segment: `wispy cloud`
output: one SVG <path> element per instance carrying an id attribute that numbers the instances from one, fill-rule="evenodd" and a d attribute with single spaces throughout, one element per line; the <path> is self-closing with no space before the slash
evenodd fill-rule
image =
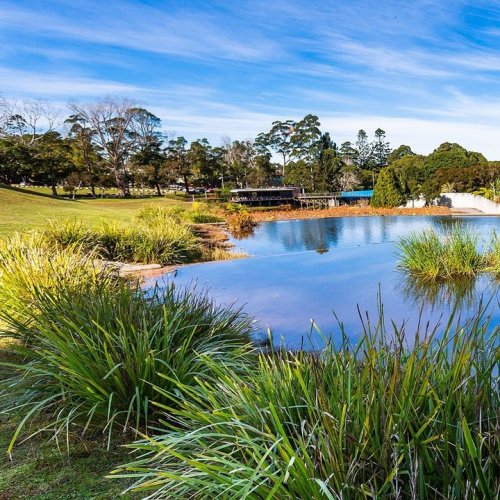
<path id="1" fill-rule="evenodd" d="M 499 132 L 495 122 L 500 110 L 497 76 L 500 69 L 500 8 L 486 0 L 456 0 L 452 2 L 380 0 L 363 0 L 347 3 L 340 0 L 312 4 L 298 0 L 248 0 L 190 0 L 185 2 L 124 0 L 66 2 L 62 0 L 2 0 L 0 7 L 0 91 L 4 94 L 40 96 L 63 103 L 69 99 L 90 100 L 107 94 L 126 95 L 141 101 L 161 117 L 167 130 L 174 129 L 190 138 L 205 136 L 217 141 L 221 134 L 245 138 L 267 129 L 274 119 L 299 118 L 309 112 L 318 114 L 325 128 L 330 130 L 338 142 L 354 138 L 357 130 L 381 127 L 387 131 L 393 144 L 407 142 L 423 152 L 430 151 L 442 140 L 457 140 L 474 149 L 482 149 L 489 157 L 500 157 Z"/>

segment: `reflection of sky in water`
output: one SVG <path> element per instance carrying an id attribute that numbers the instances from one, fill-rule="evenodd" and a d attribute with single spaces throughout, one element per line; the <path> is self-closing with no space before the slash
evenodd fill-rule
<path id="1" fill-rule="evenodd" d="M 368 311 L 371 321 L 377 321 L 377 295 L 380 289 L 386 318 L 394 320 L 397 325 L 407 322 L 407 331 L 411 333 L 418 320 L 419 312 L 423 307 L 422 322 L 434 323 L 449 312 L 454 301 L 449 289 L 438 289 L 424 293 L 416 284 L 408 283 L 395 269 L 396 261 L 394 241 L 404 234 L 429 227 L 447 225 L 453 222 L 468 223 L 481 235 L 487 236 L 493 228 L 500 230 L 500 219 L 489 217 L 450 218 L 394 217 L 357 217 L 264 223 L 259 226 L 252 237 L 236 242 L 237 248 L 255 256 L 250 259 L 191 265 L 182 268 L 176 273 L 175 282 L 179 284 L 197 283 L 199 287 L 210 287 L 210 293 L 218 303 L 244 305 L 246 311 L 257 318 L 262 329 L 271 328 L 276 339 L 283 336 L 288 346 L 299 346 L 303 336 L 309 333 L 312 318 L 325 335 L 339 336 L 339 329 L 332 311 L 336 313 L 353 341 L 361 332 L 358 305 L 362 312 Z M 470 316 L 481 295 L 495 300 L 490 304 L 494 325 L 500 322 L 498 283 L 486 276 L 481 276 L 468 290 L 465 286 L 460 295 L 460 312 L 463 318 Z M 321 344 L 318 333 L 312 336 Z M 326 254 L 315 251 L 330 249 Z"/>

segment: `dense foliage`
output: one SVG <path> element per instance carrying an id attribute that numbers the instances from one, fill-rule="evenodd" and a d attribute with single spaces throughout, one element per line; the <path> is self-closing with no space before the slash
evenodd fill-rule
<path id="1" fill-rule="evenodd" d="M 478 237 L 470 228 L 457 225 L 448 230 L 437 232 L 432 229 L 418 233 L 413 233 L 401 238 L 398 243 L 399 253 L 399 267 L 413 277 L 426 281 L 447 280 L 465 277 L 469 278 L 485 271 L 491 271 L 496 274 L 498 267 L 498 259 L 499 245 L 496 233 L 491 234 L 490 245 L 482 254 L 478 248 Z"/>
<path id="2" fill-rule="evenodd" d="M 73 195 L 78 191 L 94 196 L 111 186 L 118 187 L 124 196 L 130 195 L 130 188 L 134 186 L 153 188 L 160 197 L 172 184 L 189 192 L 193 188 L 263 187 L 282 184 L 302 186 L 308 192 L 332 192 L 374 187 L 380 171 L 389 165 L 394 168 L 406 200 L 417 200 L 422 194 L 430 202 L 441 192 L 443 185 L 470 192 L 485 190 L 485 194 L 499 178 L 498 164 L 487 161 L 482 154 L 469 151 L 455 143 L 443 143 L 427 157 L 416 155 L 408 145 L 402 145 L 393 150 L 382 129 L 375 130 L 372 141 L 364 130 L 360 129 L 354 142 L 347 141 L 338 146 L 329 133 L 321 130 L 321 124 L 317 116 L 309 114 L 297 121 L 291 119 L 273 122 L 269 131 L 258 134 L 255 140 L 232 140 L 224 137 L 221 145 L 213 146 L 204 138 L 188 142 L 185 138 L 164 135 L 160 118 L 130 100 L 107 98 L 91 103 L 70 106 L 70 114 L 65 121 L 65 133 L 55 129 L 56 117 L 47 102 L 27 101 L 17 108 L 14 104 L 2 107 L 4 127 L 0 131 L 0 181 L 6 183 L 24 182 L 51 186 L 54 195 L 60 194 L 58 187 Z"/>
<path id="3" fill-rule="evenodd" d="M 51 431 L 55 437 L 70 433 L 81 433 L 90 428 L 112 435 L 113 428 L 144 430 L 158 422 L 157 407 L 151 401 L 161 402 L 154 394 L 156 385 L 168 390 L 178 382 L 184 386 L 195 382 L 197 377 L 208 378 L 212 370 L 203 360 L 211 359 L 237 369 L 251 350 L 251 321 L 241 311 L 216 306 L 204 293 L 169 288 L 144 291 L 134 283 L 119 283 L 103 270 L 97 283 L 94 274 L 84 275 L 90 265 L 72 268 L 83 258 L 78 250 L 67 248 L 64 253 L 67 263 L 62 262 L 62 255 L 53 263 L 53 252 L 40 253 L 38 240 L 19 238 L 0 248 L 0 276 L 4 300 L 0 314 L 3 331 L 0 337 L 10 338 L 10 350 L 18 354 L 18 359 L 9 366 L 14 373 L 2 396 L 2 411 L 12 415 L 22 413 L 23 419 L 11 442 L 10 449 L 26 424 L 41 415 L 47 418 L 44 428 L 37 431 Z M 30 255 L 36 255 L 35 263 L 23 271 L 25 276 L 17 280 L 12 276 L 15 256 L 28 252 L 19 262 L 18 268 L 29 261 Z M 57 275 L 52 276 L 57 262 Z M 59 286 L 53 286 L 56 278 Z"/>
<path id="4" fill-rule="evenodd" d="M 379 173 L 371 201 L 371 205 L 375 207 L 397 207 L 404 204 L 407 201 L 397 175 L 392 167 L 385 167 Z"/>
<path id="5" fill-rule="evenodd" d="M 115 472 L 119 476 L 136 479 L 135 490 L 156 498 L 330 498 L 495 498 L 499 491 L 499 448 L 500 400 L 497 383 L 499 364 L 495 333 L 488 336 L 488 320 L 480 315 L 462 329 L 449 326 L 441 338 L 433 331 L 417 332 L 415 338 L 406 339 L 402 331 L 386 331 L 383 319 L 363 336 L 356 346 L 345 341 L 338 349 L 330 345 L 319 353 L 287 353 L 261 354 L 258 361 L 239 374 L 226 366 L 206 362 L 218 372 L 218 379 L 205 380 L 186 388 L 177 383 L 176 396 L 158 387 L 158 396 L 172 401 L 163 408 L 172 416 L 154 436 L 130 446 L 141 454 L 135 461 Z"/>

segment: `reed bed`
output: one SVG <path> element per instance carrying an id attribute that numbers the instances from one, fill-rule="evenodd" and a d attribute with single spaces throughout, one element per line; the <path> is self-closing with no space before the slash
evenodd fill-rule
<path id="1" fill-rule="evenodd" d="M 452 327 L 452 317 L 442 337 L 434 330 L 407 340 L 403 331 L 386 332 L 383 320 L 372 330 L 368 329 L 357 345 L 350 345 L 346 338 L 338 350 L 330 345 L 320 353 L 280 352 L 259 355 L 259 359 L 242 373 L 222 364 L 207 363 L 218 375 L 218 379 L 204 380 L 188 387 L 178 384 L 173 392 L 159 385 L 156 389 L 159 397 L 170 402 L 159 405 L 168 416 L 154 434 L 129 446 L 137 455 L 135 460 L 115 471 L 113 476 L 137 480 L 131 490 L 152 498 L 309 498 L 313 499 L 378 498 L 497 498 L 500 493 L 500 418 L 498 326 L 488 324 L 488 319 L 479 314 L 473 321 L 456 329 Z"/>
<path id="2" fill-rule="evenodd" d="M 449 230 L 439 233 L 431 229 L 405 236 L 398 241 L 399 259 L 399 268 L 415 277 L 425 280 L 447 280 L 468 277 L 473 277 L 487 269 L 487 259 L 478 249 L 478 238 L 470 228 L 455 225 Z"/>

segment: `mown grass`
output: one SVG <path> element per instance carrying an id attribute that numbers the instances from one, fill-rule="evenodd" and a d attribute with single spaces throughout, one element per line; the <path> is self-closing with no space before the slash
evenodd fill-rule
<path id="1" fill-rule="evenodd" d="M 441 338 L 436 331 L 417 336 L 413 347 L 408 347 L 403 331 L 386 331 L 382 320 L 374 330 L 367 330 L 358 345 L 351 345 L 346 339 L 340 348 L 328 347 L 320 353 L 287 353 L 261 354 L 257 363 L 248 366 L 242 375 L 228 367 L 207 362 L 220 377 L 216 380 L 199 380 L 196 386 L 186 387 L 178 384 L 174 393 L 157 387 L 158 394 L 171 403 L 161 405 L 169 416 L 155 435 L 129 446 L 140 455 L 137 459 L 114 472 L 116 476 L 137 481 L 132 490 L 154 498 L 315 498 L 497 498 L 500 493 L 500 436 L 498 432 L 500 418 L 498 325 L 492 332 L 487 320 L 479 315 L 463 328 L 452 329 L 452 320 Z"/>
<path id="2" fill-rule="evenodd" d="M 419 233 L 412 233 L 401 238 L 397 245 L 399 252 L 399 268 L 415 277 L 424 280 L 447 280 L 461 278 L 473 277 L 487 269 L 488 257 L 478 250 L 478 238 L 470 228 L 455 225 L 452 228 L 439 233 L 432 229 L 426 230 Z"/>
<path id="3" fill-rule="evenodd" d="M 161 198 L 121 199 L 84 199 L 70 200 L 62 198 L 55 198 L 46 194 L 36 193 L 28 189 L 12 188 L 0 184 L 0 236 L 10 234 L 17 231 L 22 232 L 33 229 L 39 229 L 45 227 L 47 220 L 57 218 L 63 220 L 77 219 L 86 224 L 93 225 L 106 221 L 123 226 L 129 225 L 135 213 L 145 206 L 152 204 L 168 207 L 185 204 L 189 207 L 190 203 L 184 202 L 182 198 L 176 199 Z"/>

